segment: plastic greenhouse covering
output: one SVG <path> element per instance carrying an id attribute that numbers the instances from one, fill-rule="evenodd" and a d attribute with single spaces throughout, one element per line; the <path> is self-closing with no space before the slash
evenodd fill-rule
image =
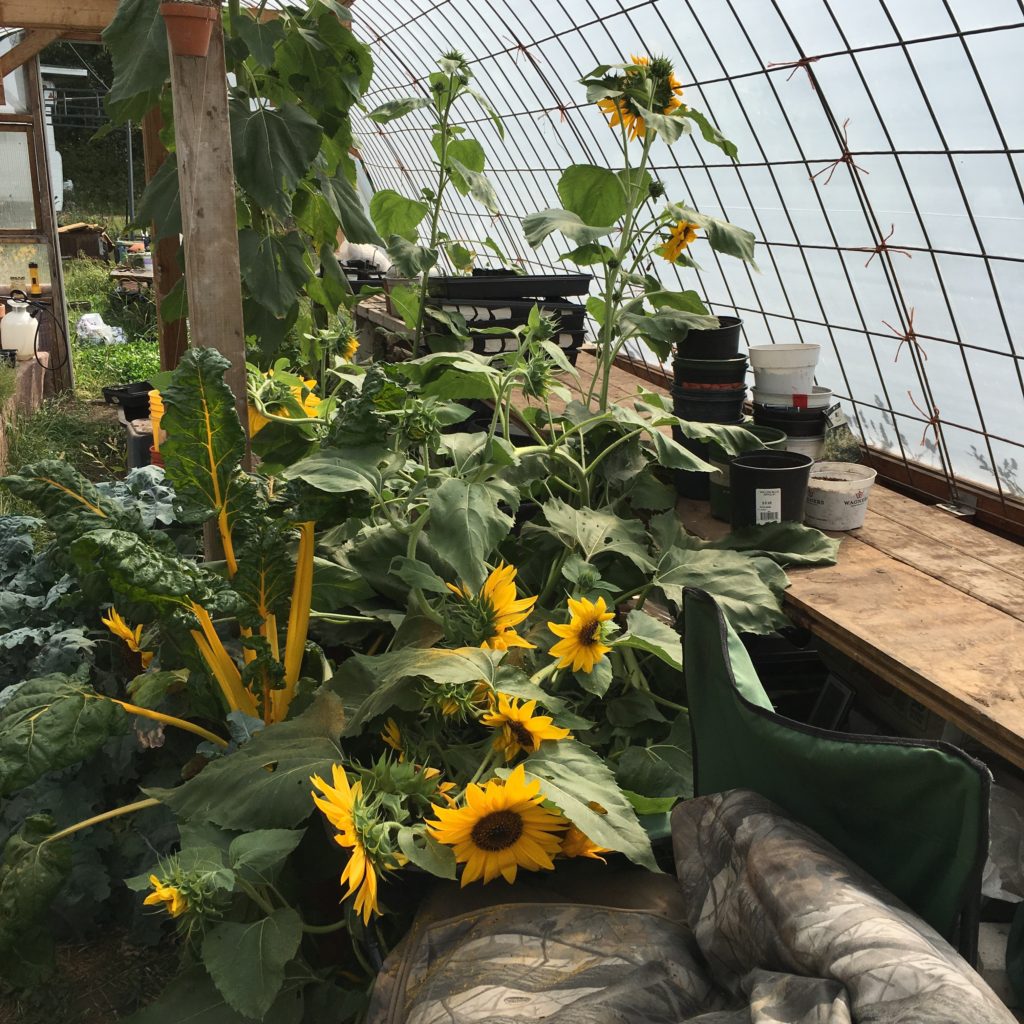
<path id="1" fill-rule="evenodd" d="M 424 88 L 436 56 L 455 47 L 467 55 L 480 88 L 496 106 L 507 130 L 504 141 L 477 107 L 459 113 L 483 144 L 502 212 L 496 218 L 450 191 L 443 226 L 452 236 L 479 242 L 489 236 L 525 268 L 558 266 L 558 236 L 535 251 L 522 239 L 521 217 L 559 204 L 554 183 L 568 164 L 621 160 L 616 138 L 577 80 L 596 66 L 647 53 L 671 57 L 689 98 L 739 147 L 737 163 L 698 140 L 655 146 L 654 169 L 670 195 L 756 232 L 759 273 L 737 260 L 720 260 L 707 247 L 694 253 L 701 270 L 650 267 L 657 275 L 673 274 L 705 296 L 711 311 L 742 316 L 747 343 L 818 342 L 823 346 L 817 377 L 842 399 L 851 426 L 864 442 L 944 475 L 981 482 L 1008 500 L 1024 496 L 1024 368 L 1014 327 L 1024 318 L 1024 194 L 1022 190 L 1024 10 L 1013 0 L 491 0 L 359 1 L 353 8 L 356 31 L 374 46 L 376 70 L 368 106 Z M 412 195 L 432 181 L 429 114 L 419 112 L 391 125 L 357 122 L 356 138 L 372 185 Z"/>

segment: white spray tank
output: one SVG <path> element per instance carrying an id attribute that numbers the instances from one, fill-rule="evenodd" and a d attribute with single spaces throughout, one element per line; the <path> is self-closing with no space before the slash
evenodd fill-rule
<path id="1" fill-rule="evenodd" d="M 32 360 L 35 356 L 38 322 L 28 313 L 28 302 L 11 297 L 7 301 L 8 312 L 0 321 L 0 348 L 7 350 L 16 350 L 18 362 Z"/>

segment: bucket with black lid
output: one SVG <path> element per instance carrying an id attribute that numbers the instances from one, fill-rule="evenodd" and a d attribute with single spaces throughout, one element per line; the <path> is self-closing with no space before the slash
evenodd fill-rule
<path id="1" fill-rule="evenodd" d="M 797 452 L 768 450 L 748 453 L 735 457 L 730 466 L 730 480 L 732 496 L 731 525 L 735 528 L 789 521 L 803 523 L 809 474 L 814 461 L 811 457 Z"/>

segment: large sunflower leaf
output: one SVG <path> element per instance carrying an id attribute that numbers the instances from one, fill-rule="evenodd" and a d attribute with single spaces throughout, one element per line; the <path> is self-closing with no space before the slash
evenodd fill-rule
<path id="1" fill-rule="evenodd" d="M 0 795 L 6 796 L 32 783 L 47 771 L 66 767 L 84 760 L 101 747 L 112 736 L 127 729 L 128 716 L 118 705 L 101 697 L 89 685 L 63 675 L 56 674 L 26 681 L 0 711 Z"/>
<path id="2" fill-rule="evenodd" d="M 616 782 L 614 774 L 605 762 L 589 748 L 573 740 L 544 741 L 539 749 L 523 762 L 527 781 L 540 780 L 542 794 L 558 806 L 565 816 L 595 843 L 625 854 L 632 862 L 658 872 L 647 834 L 641 826 L 629 801 Z M 508 775 L 508 769 L 499 771 L 500 775 Z"/>
<path id="3" fill-rule="evenodd" d="M 626 189 L 620 176 L 607 169 L 588 164 L 570 166 L 562 174 L 557 185 L 559 197 L 565 209 L 577 215 L 587 226 L 602 227 L 614 224 L 625 215 L 627 207 Z"/>
<path id="4" fill-rule="evenodd" d="M 541 506 L 548 526 L 529 525 L 530 530 L 539 530 L 553 534 L 572 550 L 580 552 L 585 561 L 590 562 L 602 554 L 620 554 L 642 570 L 649 571 L 653 568 L 648 553 L 646 530 L 639 521 L 620 517 L 608 509 L 574 508 L 560 499 L 554 499 Z"/>
<path id="5" fill-rule="evenodd" d="M 530 245 L 537 248 L 551 233 L 558 232 L 579 245 L 592 242 L 613 232 L 614 226 L 593 227 L 586 224 L 578 214 L 564 209 L 548 209 L 525 217 L 522 223 L 525 236 Z"/>
<path id="6" fill-rule="evenodd" d="M 291 231 L 283 235 L 272 234 L 262 235 L 249 228 L 239 231 L 238 242 L 242 277 L 253 299 L 276 316 L 284 317 L 296 302 L 303 287 L 310 278 L 311 273 L 305 261 L 306 249 L 297 231 Z"/>
<path id="7" fill-rule="evenodd" d="M 392 235 L 398 235 L 411 242 L 416 242 L 418 237 L 417 229 L 422 220 L 427 216 L 429 209 L 425 203 L 409 199 L 390 189 L 384 189 L 375 193 L 370 202 L 370 215 L 377 230 L 382 237 L 388 238 Z"/>
<path id="8" fill-rule="evenodd" d="M 781 566 L 826 566 L 835 565 L 841 541 L 829 537 L 817 529 L 794 522 L 783 522 L 757 526 L 751 526 L 736 530 L 716 540 L 704 540 L 692 535 L 685 535 L 675 541 L 683 547 L 707 550 L 729 550 L 743 552 L 750 556 L 761 556 L 773 560 Z"/>
<path id="9" fill-rule="evenodd" d="M 168 436 L 161 446 L 166 474 L 186 515 L 201 519 L 222 516 L 230 525 L 245 500 L 239 468 L 245 449 L 245 438 L 237 416 L 234 396 L 224 380 L 224 374 L 230 364 L 224 356 L 212 348 L 192 348 L 187 351 L 161 393 L 165 408 L 162 425 Z"/>
<path id="10" fill-rule="evenodd" d="M 627 647 L 651 654 L 674 669 L 682 671 L 682 643 L 681 636 L 667 624 L 638 609 L 633 609 L 628 614 L 626 632 L 616 637 L 615 642 L 617 647 Z"/>
<path id="11" fill-rule="evenodd" d="M 168 237 L 176 238 L 182 231 L 182 219 L 180 203 L 180 191 L 176 153 L 169 153 L 145 187 L 136 212 L 135 223 L 147 230 L 152 226 L 154 243 Z"/>
<path id="12" fill-rule="evenodd" d="M 103 33 L 103 41 L 110 51 L 114 70 L 114 78 L 105 102 L 112 121 L 116 124 L 129 120 L 139 121 L 154 106 L 169 75 L 169 64 L 166 27 L 159 13 L 160 0 L 120 0 L 114 17 Z"/>

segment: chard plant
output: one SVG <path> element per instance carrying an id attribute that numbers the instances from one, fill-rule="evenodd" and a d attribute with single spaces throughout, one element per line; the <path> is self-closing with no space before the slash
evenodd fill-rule
<path id="1" fill-rule="evenodd" d="M 702 113 L 684 102 L 682 88 L 668 59 L 635 56 L 628 63 L 599 66 L 581 80 L 590 102 L 596 103 L 619 139 L 622 161 L 618 170 L 587 163 L 570 166 L 562 174 L 556 187 L 563 206 L 526 216 L 522 225 L 528 242 L 535 247 L 557 233 L 574 245 L 558 258 L 575 266 L 595 268 L 599 275 L 599 294 L 587 300 L 587 309 L 598 325 L 598 369 L 589 387 L 588 399 L 597 399 L 598 408 L 606 409 L 611 368 L 617 355 L 633 340 L 644 342 L 663 362 L 689 329 L 705 329 L 717 326 L 694 289 L 670 289 L 650 270 L 654 257 L 683 268 L 697 268 L 689 248 L 702 236 L 713 250 L 754 265 L 754 237 L 751 232 L 695 210 L 685 202 L 671 200 L 650 172 L 651 154 L 658 140 L 670 146 L 697 127 L 704 139 L 735 160 L 736 148 Z"/>

